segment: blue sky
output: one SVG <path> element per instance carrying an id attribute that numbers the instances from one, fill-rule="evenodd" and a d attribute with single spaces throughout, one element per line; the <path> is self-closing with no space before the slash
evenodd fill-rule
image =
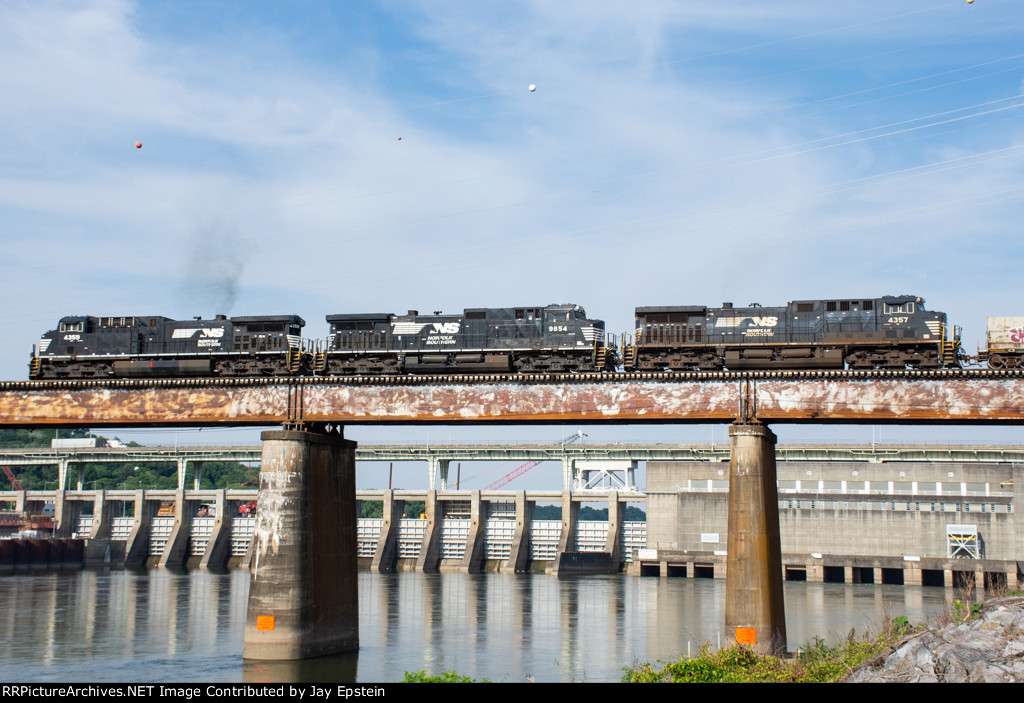
<path id="1" fill-rule="evenodd" d="M 1024 4 L 1011 0 L 877 2 L 536 2 L 169 2 L 4 0 L 0 19 L 0 288 L 8 315 L 0 346 L 0 376 L 23 379 L 30 345 L 62 315 L 302 314 L 312 337 L 325 334 L 328 313 L 578 303 L 616 332 L 630 327 L 635 305 L 781 303 L 794 299 L 914 293 L 962 325 L 969 350 L 983 337 L 985 315 L 1023 314 L 1019 282 L 1024 159 Z"/>

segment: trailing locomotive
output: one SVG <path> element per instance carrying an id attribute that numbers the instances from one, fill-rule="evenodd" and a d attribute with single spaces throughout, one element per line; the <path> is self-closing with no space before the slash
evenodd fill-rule
<path id="1" fill-rule="evenodd" d="M 617 361 L 614 349 L 606 346 L 604 321 L 587 319 L 584 308 L 573 304 L 539 307 L 503 308 L 469 308 L 460 313 L 423 315 L 411 310 L 405 316 L 386 313 L 329 315 L 330 331 L 325 350 L 316 355 L 316 372 L 327 375 L 431 373 L 471 373 L 597 371 L 613 369 Z"/>
<path id="2" fill-rule="evenodd" d="M 796 300 L 782 307 L 751 306 L 738 308 L 727 302 L 720 309 L 701 306 L 637 307 L 634 340 L 623 339 L 623 365 L 628 370 L 692 370 L 795 369 L 812 368 L 831 369 L 916 368 L 923 369 L 958 366 L 961 360 L 959 328 L 948 328 L 945 313 L 928 311 L 921 297 L 906 295 L 872 299 Z"/>
<path id="3" fill-rule="evenodd" d="M 165 317 L 62 317 L 57 329 L 44 333 L 30 360 L 30 379 L 219 376 L 227 377 L 431 373 L 474 373 L 613 370 L 617 362 L 614 346 L 606 347 L 604 321 L 587 319 L 585 311 L 575 304 L 525 308 L 469 308 L 458 314 L 421 316 L 412 310 L 406 316 L 382 313 L 329 315 L 330 333 L 325 344 L 312 345 L 300 337 L 305 323 L 298 315 L 239 317 L 216 316 L 213 320 L 176 321 Z"/>
<path id="4" fill-rule="evenodd" d="M 44 333 L 30 360 L 30 379 L 73 378 L 221 376 L 241 377 L 300 374 L 312 372 L 312 354 L 303 351 L 301 336 L 304 320 L 297 315 L 227 317 L 219 314 L 215 319 L 180 321 L 158 316 L 130 317 L 69 316 L 61 319 L 57 329 Z"/>

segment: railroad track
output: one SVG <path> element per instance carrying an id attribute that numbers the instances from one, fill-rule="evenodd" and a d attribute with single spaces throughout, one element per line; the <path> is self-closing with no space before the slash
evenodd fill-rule
<path id="1" fill-rule="evenodd" d="M 818 381 L 822 380 L 869 381 L 884 379 L 923 380 L 955 380 L 1024 378 L 1024 369 L 986 369 L 884 370 L 763 370 L 701 372 L 617 372 L 467 374 L 396 375 L 392 376 L 372 375 L 339 377 L 295 376 L 228 378 L 215 377 L 160 379 L 65 379 L 0 381 L 0 391 L 57 389 L 182 387 L 265 386 L 289 385 L 306 386 L 391 386 L 501 384 L 538 385 L 560 385 L 585 383 L 660 382 L 690 382 L 766 380 Z"/>

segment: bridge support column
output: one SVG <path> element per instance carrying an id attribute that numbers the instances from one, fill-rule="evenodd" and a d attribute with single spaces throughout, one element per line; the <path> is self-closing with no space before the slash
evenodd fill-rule
<path id="1" fill-rule="evenodd" d="M 735 634 L 737 641 L 750 644 L 760 651 L 785 651 L 786 635 L 776 476 L 775 450 L 776 437 L 765 425 L 739 423 L 730 426 L 731 448 L 729 491 L 725 624 L 727 631 Z"/>
<path id="2" fill-rule="evenodd" d="M 337 437 L 302 431 L 264 431 L 253 560 L 242 658 L 253 660 L 297 660 L 358 649 L 358 622 L 356 542 L 355 442 Z"/>
<path id="3" fill-rule="evenodd" d="M 529 568 L 530 546 L 530 536 L 534 504 L 527 501 L 525 491 L 519 490 L 515 494 L 516 526 L 511 546 L 509 558 L 501 568 L 502 573 L 526 573 Z"/>
<path id="4" fill-rule="evenodd" d="M 67 489 L 69 462 L 66 457 L 61 457 L 58 462 L 58 490 L 62 491 Z"/>
<path id="5" fill-rule="evenodd" d="M 187 468 L 187 459 L 183 457 L 176 458 L 177 472 L 177 487 L 178 491 L 183 491 L 185 487 L 185 476 Z"/>
<path id="6" fill-rule="evenodd" d="M 438 474 L 440 471 L 440 490 L 447 490 L 447 483 L 450 461 L 432 455 L 428 457 L 428 490 L 434 490 L 437 488 Z"/>

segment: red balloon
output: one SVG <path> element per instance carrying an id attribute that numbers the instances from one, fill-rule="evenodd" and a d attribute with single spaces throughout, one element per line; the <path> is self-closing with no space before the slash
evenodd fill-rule
<path id="1" fill-rule="evenodd" d="M 141 141 L 137 141 L 136 143 L 135 141 L 135 146 L 138 150 L 139 149 L 143 146 L 142 145 Z"/>
<path id="2" fill-rule="evenodd" d="M 402 140 L 402 137 L 398 136 L 400 137 L 396 138 L 400 141 Z"/>

